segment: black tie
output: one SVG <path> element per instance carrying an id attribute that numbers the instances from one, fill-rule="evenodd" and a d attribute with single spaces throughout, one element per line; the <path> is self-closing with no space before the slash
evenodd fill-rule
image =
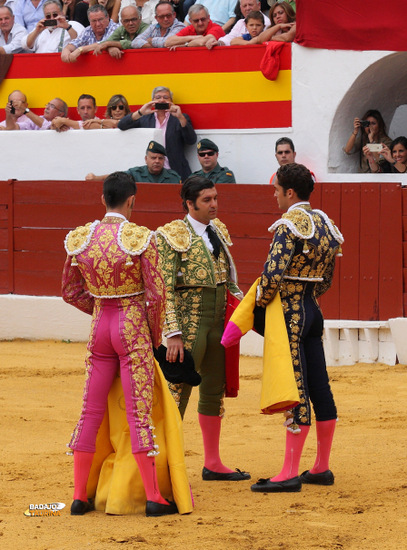
<path id="1" fill-rule="evenodd" d="M 206 228 L 207 235 L 208 233 L 209 240 L 213 247 L 213 253 L 216 259 L 218 259 L 220 252 L 221 246 L 221 242 L 218 236 L 211 226 L 209 224 Z"/>

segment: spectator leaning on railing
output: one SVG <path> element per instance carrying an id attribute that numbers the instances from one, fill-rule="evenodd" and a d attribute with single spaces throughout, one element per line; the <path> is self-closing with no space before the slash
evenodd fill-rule
<path id="1" fill-rule="evenodd" d="M 0 54 L 12 54 L 22 52 L 22 40 L 25 36 L 27 32 L 23 26 L 15 22 L 13 11 L 7 6 L 3 7 L 0 7 Z"/>
<path id="2" fill-rule="evenodd" d="M 61 61 L 70 63 L 75 62 L 82 53 L 87 53 L 94 50 L 96 44 L 106 39 L 118 28 L 118 24 L 114 23 L 110 18 L 106 10 L 103 6 L 97 4 L 88 9 L 88 16 L 90 24 L 79 36 L 64 48 L 61 54 Z"/>
<path id="3" fill-rule="evenodd" d="M 205 46 L 209 49 L 218 44 L 218 39 L 225 35 L 222 27 L 212 22 L 210 18 L 209 11 L 201 4 L 194 4 L 189 10 L 189 15 L 191 24 L 180 31 L 174 36 L 169 37 L 165 42 L 165 46 L 171 49 L 181 46 L 188 46 L 192 47 L 199 46 Z"/>
<path id="4" fill-rule="evenodd" d="M 148 25 L 142 22 L 139 11 L 136 6 L 128 6 L 122 10 L 121 17 L 122 25 L 115 30 L 106 40 L 96 45 L 93 51 L 94 55 L 98 55 L 103 51 L 107 50 L 110 56 L 119 59 L 123 56 L 123 50 L 132 48 L 132 41 L 141 34 L 148 28 Z"/>
<path id="5" fill-rule="evenodd" d="M 76 38 L 85 29 L 82 25 L 75 21 L 67 21 L 62 11 L 62 6 L 58 0 L 46 0 L 43 6 L 44 18 L 39 21 L 33 31 L 22 39 L 22 46 L 24 50 L 36 53 L 52 53 L 61 52 L 63 49 L 71 40 Z"/>
<path id="6" fill-rule="evenodd" d="M 91 94 L 83 94 L 78 98 L 77 111 L 82 120 L 79 121 L 60 116 L 53 119 L 51 126 L 51 128 L 60 132 L 72 129 L 82 129 L 85 122 L 96 118 L 96 110 L 97 112 L 96 99 Z"/>
<path id="7" fill-rule="evenodd" d="M 245 22 L 245 19 L 251 11 L 260 11 L 261 3 L 257 0 L 240 0 L 240 10 L 242 14 L 243 18 L 237 21 L 230 32 L 220 39 L 218 45 L 224 45 L 229 46 L 231 42 L 234 38 L 240 37 L 244 34 L 248 32 Z M 265 29 L 267 29 L 270 25 L 270 21 L 268 17 L 264 15 Z"/>
<path id="8" fill-rule="evenodd" d="M 225 33 L 229 31 L 235 22 L 236 18 L 235 9 L 237 0 L 202 0 L 198 3 L 204 6 L 208 11 L 213 22 L 221 26 Z M 188 15 L 185 20 L 188 23 L 192 21 L 188 10 Z"/>
<path id="9" fill-rule="evenodd" d="M 174 7 L 171 2 L 165 0 L 156 4 L 155 12 L 158 23 L 152 24 L 139 36 L 132 42 L 131 47 L 135 49 L 144 48 L 164 48 L 167 38 L 174 35 L 185 27 L 185 25 L 176 19 Z"/>

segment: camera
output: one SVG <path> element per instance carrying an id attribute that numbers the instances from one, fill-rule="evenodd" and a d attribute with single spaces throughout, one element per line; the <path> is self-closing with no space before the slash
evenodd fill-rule
<path id="1" fill-rule="evenodd" d="M 170 106 L 169 103 L 155 103 L 155 109 L 158 110 L 165 110 L 169 109 Z"/>
<path id="2" fill-rule="evenodd" d="M 14 115 L 15 113 L 15 108 L 12 101 L 10 101 L 10 113 Z"/>
<path id="3" fill-rule="evenodd" d="M 55 19 L 47 19 L 43 21 L 43 25 L 46 27 L 56 26 L 58 25 L 58 21 Z"/>
<path id="4" fill-rule="evenodd" d="M 362 120 L 360 121 L 360 125 L 362 128 L 366 128 L 370 126 L 370 121 L 366 120 Z"/>

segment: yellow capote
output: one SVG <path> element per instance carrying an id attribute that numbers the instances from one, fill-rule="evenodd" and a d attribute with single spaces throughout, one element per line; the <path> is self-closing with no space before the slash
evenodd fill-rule
<path id="1" fill-rule="evenodd" d="M 116 515 L 142 513 L 145 511 L 146 497 L 143 485 L 137 465 L 131 450 L 129 427 L 127 422 L 123 392 L 120 378 L 116 377 L 108 396 L 108 405 L 104 419 L 98 433 L 96 444 L 96 451 L 87 487 L 89 497 L 94 495 L 96 510 Z M 193 508 L 190 488 L 185 465 L 182 423 L 176 404 L 168 389 L 166 381 L 158 365 L 155 361 L 155 371 L 153 409 L 152 414 L 156 437 L 155 442 L 159 447 L 159 453 L 155 458 L 160 491 L 165 498 L 176 502 L 180 514 L 190 513 Z"/>
<path id="2" fill-rule="evenodd" d="M 288 337 L 279 292 L 266 307 L 263 358 L 263 370 L 260 405 L 262 414 L 272 414 L 293 408 L 299 403 L 299 394 L 294 374 Z M 256 293 L 260 277 L 253 284 L 234 312 L 229 322 L 234 323 L 240 330 L 243 335 L 253 328 L 254 316 L 253 312 L 256 302 Z"/>

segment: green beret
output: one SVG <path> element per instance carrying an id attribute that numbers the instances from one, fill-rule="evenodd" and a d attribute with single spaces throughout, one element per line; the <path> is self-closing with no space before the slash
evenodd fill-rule
<path id="1" fill-rule="evenodd" d="M 165 155 L 163 156 L 167 156 L 166 150 L 165 149 L 161 144 L 153 140 L 149 142 L 148 147 L 146 152 L 150 152 Z"/>
<path id="2" fill-rule="evenodd" d="M 216 152 L 220 152 L 218 147 L 214 142 L 209 139 L 203 138 L 205 139 L 200 140 L 197 145 L 198 152 L 201 150 L 212 150 Z"/>

